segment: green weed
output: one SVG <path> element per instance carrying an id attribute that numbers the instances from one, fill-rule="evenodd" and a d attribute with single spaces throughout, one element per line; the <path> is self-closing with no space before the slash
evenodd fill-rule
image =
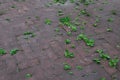
<path id="1" fill-rule="evenodd" d="M 74 53 L 73 53 L 66 49 L 64 53 L 64 56 L 67 58 L 74 58 Z"/>
<path id="2" fill-rule="evenodd" d="M 0 49 L 0 55 L 2 55 L 6 54 L 6 50 L 1 48 Z"/>

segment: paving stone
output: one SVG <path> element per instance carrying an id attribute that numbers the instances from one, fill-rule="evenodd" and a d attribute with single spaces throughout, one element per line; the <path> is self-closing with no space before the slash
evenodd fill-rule
<path id="1" fill-rule="evenodd" d="M 17 69 L 17 63 L 14 57 L 12 57 L 7 59 L 6 60 L 7 68 L 6 69 L 7 73 L 16 73 Z"/>
<path id="2" fill-rule="evenodd" d="M 0 63 L 0 70 L 3 70 L 7 68 L 7 64 L 6 64 L 5 60 L 1 60 Z"/>
<path id="3" fill-rule="evenodd" d="M 37 59 L 27 60 L 18 64 L 19 69 L 24 69 L 29 68 L 36 65 L 39 65 L 40 63 L 39 59 L 35 58 Z"/>
<path id="4" fill-rule="evenodd" d="M 50 45 L 54 52 L 54 54 L 55 52 L 57 56 L 58 54 L 58 57 L 64 56 L 62 55 L 64 52 L 62 46 L 58 41 L 53 41 L 49 43 L 51 44 Z"/>

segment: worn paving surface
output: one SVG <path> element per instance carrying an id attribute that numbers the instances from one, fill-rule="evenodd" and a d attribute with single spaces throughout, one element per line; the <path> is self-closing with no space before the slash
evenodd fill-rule
<path id="1" fill-rule="evenodd" d="M 97 49 L 103 49 L 107 53 L 113 58 L 116 56 L 120 59 L 120 1 L 118 0 L 108 0 L 108 3 L 103 3 L 106 1 L 104 0 L 96 0 L 94 4 L 87 6 L 85 6 L 81 4 L 79 5 L 77 10 L 75 9 L 76 5 L 77 4 L 71 3 L 67 3 L 63 5 L 60 5 L 54 4 L 49 7 L 44 6 L 50 2 L 52 1 L 48 0 L 0 0 L 0 48 L 5 48 L 3 49 L 7 50 L 7 54 L 0 56 L 0 80 L 99 80 L 103 77 L 104 77 L 108 80 L 120 80 L 120 63 L 118 63 L 117 69 L 109 67 L 107 61 L 103 61 L 100 65 L 98 65 L 91 60 L 99 55 L 94 51 Z M 71 36 L 67 36 L 66 34 L 66 30 L 58 26 L 59 22 L 59 16 L 57 16 L 57 13 L 60 8 L 64 11 L 64 15 L 70 15 L 73 20 L 77 17 L 78 13 L 81 9 L 87 9 L 88 11 L 91 15 L 90 17 L 83 16 L 79 16 L 79 21 L 81 24 L 83 20 L 86 22 L 85 28 L 84 30 L 78 29 L 78 31 L 77 32 L 73 32 Z M 84 44 L 84 42 L 80 41 L 74 41 L 76 40 L 76 36 L 83 31 L 88 37 L 95 39 L 95 46 L 93 47 L 89 47 Z M 71 59 L 65 58 L 64 56 L 64 52 L 66 48 L 75 53 L 75 58 Z M 71 76 L 68 71 L 63 70 L 64 65 L 62 64 L 66 62 L 68 63 L 72 66 L 72 70 L 73 74 Z M 36 36 L 32 38 L 26 39 L 24 39 L 24 37 L 23 33 L 27 31 L 32 31 Z M 70 44 L 66 45 L 64 41 L 64 40 L 68 38 L 70 38 L 72 42 L 72 44 L 75 44 L 76 48 L 72 49 Z M 100 21 L 98 27 L 94 27 L 92 26 L 96 18 L 96 16 L 100 16 Z M 18 48 L 20 51 L 16 54 L 12 56 L 9 53 L 10 49 Z M 47 18 L 52 20 L 52 24 L 50 25 L 45 24 L 44 21 Z M 83 69 L 78 71 L 75 67 L 79 65 L 83 67 Z M 113 15 L 111 14 L 111 10 L 115 10 L 117 11 L 117 15 Z M 107 19 L 112 17 L 115 20 L 112 22 L 108 22 Z M 28 74 L 32 74 L 32 78 L 26 78 L 25 75 Z M 107 32 L 108 27 L 113 29 L 113 31 L 111 32 Z M 61 32 L 56 32 L 55 29 L 59 27 L 60 31 Z M 103 8 L 103 10 L 102 11 L 99 9 Z"/>

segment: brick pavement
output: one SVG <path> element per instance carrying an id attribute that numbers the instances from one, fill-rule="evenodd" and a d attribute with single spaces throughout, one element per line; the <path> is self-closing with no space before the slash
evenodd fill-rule
<path id="1" fill-rule="evenodd" d="M 91 4 L 87 6 L 84 5 L 80 3 L 80 4 L 71 3 L 67 2 L 66 4 L 62 5 L 57 4 L 53 4 L 48 7 L 46 6 L 51 0 L 15 0 L 0 0 L 0 48 L 4 48 L 7 52 L 7 54 L 0 56 L 0 80 L 120 80 L 120 62 L 118 63 L 117 68 L 113 68 L 109 66 L 107 61 L 104 61 L 99 65 L 91 61 L 95 58 L 99 56 L 95 51 L 97 49 L 103 49 L 107 53 L 113 58 L 116 56 L 120 59 L 120 52 L 119 54 L 120 48 L 120 26 L 119 28 L 120 22 L 120 9 L 119 11 L 120 5 L 120 1 L 118 0 L 95 0 L 95 4 Z M 81 9 L 86 9 L 91 15 L 90 17 L 82 16 L 78 16 L 80 24 L 83 24 L 83 22 L 86 22 L 85 29 L 81 30 L 80 26 L 76 27 L 78 28 L 77 32 L 73 32 L 71 36 L 68 36 L 66 31 L 70 31 L 69 30 L 68 28 L 59 26 L 59 18 L 61 18 L 57 15 L 58 10 L 61 10 L 59 9 L 63 10 L 65 16 L 70 15 L 73 21 L 77 16 L 79 13 Z M 95 46 L 93 47 L 87 47 L 83 41 L 76 41 L 76 39 L 77 35 L 82 32 L 86 34 L 89 38 L 91 38 L 95 39 Z M 68 49 L 75 54 L 75 58 L 69 59 L 64 57 L 64 53 L 65 49 Z M 25 31 L 30 31 L 34 33 L 35 35 L 34 37 L 30 37 L 27 39 L 25 39 L 25 35 L 23 35 Z M 66 71 L 63 69 L 65 61 L 71 65 L 72 69 L 68 71 Z M 12 56 L 9 54 L 11 49 L 15 49 L 13 48 L 18 48 L 19 50 L 16 54 Z M 93 27 L 93 25 L 97 17 L 96 16 L 100 17 L 99 20 L 98 25 L 97 27 Z M 44 22 L 46 18 L 50 19 L 52 22 L 51 26 L 44 23 Z M 67 46 L 64 41 L 64 40 L 68 38 L 72 41 L 70 45 L 69 43 Z M 111 10 L 116 10 L 117 15 L 112 15 Z M 107 19 L 109 18 L 113 18 L 115 20 L 112 22 L 108 22 Z M 84 68 L 81 70 L 77 70 L 76 67 L 78 66 L 82 66 Z M 25 78 L 26 74 L 31 74 L 33 75 L 29 78 Z M 107 28 L 112 28 L 112 32 L 107 32 Z M 71 48 L 71 44 L 73 44 L 75 45 L 75 48 Z M 54 31 L 59 28 L 60 32 Z M 100 79 L 102 78 L 107 78 L 105 79 Z"/>

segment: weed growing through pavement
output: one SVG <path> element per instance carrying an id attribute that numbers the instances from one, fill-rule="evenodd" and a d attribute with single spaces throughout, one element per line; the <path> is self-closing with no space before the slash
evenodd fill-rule
<path id="1" fill-rule="evenodd" d="M 109 22 L 113 22 L 115 20 L 112 18 L 108 18 L 107 21 Z"/>
<path id="2" fill-rule="evenodd" d="M 31 78 L 32 76 L 33 75 L 28 73 L 24 76 L 27 78 Z"/>
<path id="3" fill-rule="evenodd" d="M 100 78 L 100 80 L 107 80 L 105 79 L 107 78 L 104 77 Z"/>
<path id="4" fill-rule="evenodd" d="M 76 46 L 73 44 L 71 44 L 71 48 L 75 48 Z"/>
<path id="5" fill-rule="evenodd" d="M 65 63 L 64 66 L 64 70 L 71 70 L 72 67 L 67 63 Z"/>
<path id="6" fill-rule="evenodd" d="M 66 39 L 65 42 L 66 44 L 70 44 L 71 42 L 71 40 L 70 39 Z"/>
<path id="7" fill-rule="evenodd" d="M 74 58 L 74 53 L 69 51 L 67 48 L 64 53 L 64 56 L 67 58 Z"/>
<path id="8" fill-rule="evenodd" d="M 71 71 L 69 71 L 68 74 L 73 75 L 73 72 Z"/>
<path id="9" fill-rule="evenodd" d="M 117 58 L 113 59 L 112 58 L 109 62 L 109 66 L 114 67 L 112 68 L 116 68 L 119 61 L 119 59 Z"/>
<path id="10" fill-rule="evenodd" d="M 81 66 L 76 66 L 77 70 L 83 70 L 83 67 Z"/>
<path id="11" fill-rule="evenodd" d="M 64 4 L 68 1 L 66 0 L 53 0 L 54 3 L 56 3 Z"/>
<path id="12" fill-rule="evenodd" d="M 72 23 L 71 22 L 71 18 L 67 16 L 65 17 L 63 17 L 58 20 L 64 25 L 70 28 L 72 30 L 70 31 L 76 32 L 77 31 L 77 27 Z"/>
<path id="13" fill-rule="evenodd" d="M 64 15 L 63 11 L 62 10 L 58 10 L 58 14 L 56 15 L 60 16 Z"/>
<path id="14" fill-rule="evenodd" d="M 16 48 L 14 50 L 13 48 L 10 52 L 11 55 L 14 55 L 20 50 Z"/>
<path id="15" fill-rule="evenodd" d="M 46 23 L 44 24 L 51 25 L 52 23 L 52 21 L 51 20 L 47 18 L 47 20 L 46 18 L 44 22 Z"/>
<path id="16" fill-rule="evenodd" d="M 90 15 L 86 9 L 82 9 L 84 10 L 80 10 L 79 16 L 80 15 L 90 16 Z"/>
<path id="17" fill-rule="evenodd" d="M 2 55 L 6 54 L 6 50 L 2 48 L 0 48 L 0 55 Z"/>
<path id="18" fill-rule="evenodd" d="M 107 28 L 107 32 L 112 32 L 114 30 L 111 28 Z"/>
<path id="19" fill-rule="evenodd" d="M 102 63 L 100 62 L 102 61 L 98 58 L 94 58 L 93 61 L 98 64 Z"/>
<path id="20" fill-rule="evenodd" d="M 68 37 L 69 36 L 72 34 L 69 30 L 67 33 Z"/>
<path id="21" fill-rule="evenodd" d="M 96 42 L 92 39 L 90 39 L 84 34 L 80 34 L 77 36 L 77 40 L 83 40 L 86 44 L 88 46 L 93 47 L 95 43 Z"/>
<path id="22" fill-rule="evenodd" d="M 113 15 L 117 15 L 117 11 L 116 10 L 112 10 L 111 13 Z"/>
<path id="23" fill-rule="evenodd" d="M 116 68 L 119 61 L 119 59 L 117 58 L 112 59 L 112 58 L 101 49 L 97 49 L 96 52 L 99 53 L 99 58 L 96 58 L 92 60 L 98 64 L 100 64 L 100 61 L 103 60 L 108 60 L 108 63 L 110 67 Z"/>
<path id="24" fill-rule="evenodd" d="M 35 35 L 34 33 L 30 31 L 28 31 L 24 32 L 23 36 L 24 34 L 24 39 L 28 39 L 36 36 Z"/>
<path id="25" fill-rule="evenodd" d="M 96 52 L 99 53 L 100 58 L 108 60 L 111 58 L 108 54 L 104 53 L 105 52 L 101 49 L 97 49 Z"/>

